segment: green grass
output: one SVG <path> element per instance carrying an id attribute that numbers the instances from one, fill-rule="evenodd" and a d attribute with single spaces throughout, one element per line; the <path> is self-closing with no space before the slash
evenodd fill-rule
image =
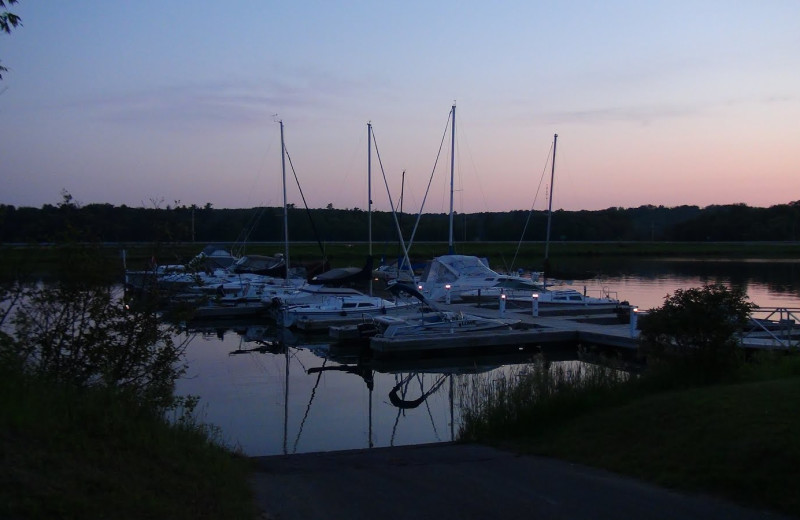
<path id="1" fill-rule="evenodd" d="M 249 461 L 214 443 L 213 431 L 192 421 L 177 421 L 171 424 L 106 391 L 67 389 L 61 386 L 4 373 L 0 385 L 0 454 L 3 462 L 0 472 L 0 518 L 114 518 L 118 519 L 169 518 L 173 519 L 254 518 L 256 513 L 247 480 L 251 470 Z"/>
<path id="2" fill-rule="evenodd" d="M 526 449 L 532 452 L 579 462 L 642 478 L 671 488 L 707 492 L 748 504 L 769 507 L 796 515 L 800 514 L 800 499 L 796 492 L 800 452 L 797 440 L 800 424 L 797 406 L 800 401 L 800 377 L 788 379 L 694 389 L 643 397 L 626 404 L 584 414 L 524 442 Z"/>
<path id="3" fill-rule="evenodd" d="M 747 258 L 797 258 L 800 253 L 800 245 L 796 243 L 754 242 L 677 243 L 673 242 L 554 242 L 550 244 L 549 256 L 552 267 L 557 270 L 561 267 L 569 270 L 570 260 L 601 258 L 720 258 L 724 259 Z M 187 262 L 206 245 L 202 243 L 135 243 L 125 244 L 79 246 L 92 249 L 92 254 L 101 258 L 110 278 L 121 280 L 123 275 L 121 249 L 128 252 L 128 267 L 132 269 L 145 268 L 154 257 L 161 264 Z M 0 245 L 0 278 L 9 279 L 48 276 L 57 276 L 63 252 L 59 246 L 28 245 L 24 246 Z M 542 268 L 545 247 L 543 242 L 524 242 L 518 250 L 518 242 L 466 242 L 456 244 L 456 253 L 487 257 L 491 265 L 500 268 L 512 267 L 538 270 Z M 365 242 L 327 243 L 325 249 L 332 267 L 355 266 L 363 265 L 369 246 Z M 293 242 L 290 246 L 291 263 L 320 261 L 321 256 L 318 245 L 313 242 Z M 443 242 L 419 242 L 414 245 L 410 254 L 413 259 L 425 260 L 447 253 L 447 244 Z M 283 243 L 256 243 L 247 245 L 246 254 L 275 254 L 283 251 Z M 373 244 L 373 255 L 392 259 L 399 253 L 396 243 L 378 242 Z"/>
<path id="4" fill-rule="evenodd" d="M 800 378 L 797 358 L 743 368 L 736 383 L 684 389 L 679 375 L 672 385 L 675 389 L 665 389 L 665 379 L 656 383 L 633 380 L 627 383 L 589 384 L 579 388 L 572 386 L 535 400 L 526 407 L 520 406 L 513 390 L 507 393 L 511 397 L 494 402 L 504 410 L 484 409 L 468 419 L 460 438 L 499 445 L 518 451 L 563 459 L 632 476 L 674 489 L 711 494 L 743 504 L 800 516 L 800 497 L 796 493 L 800 451 L 797 435 L 800 431 L 800 415 L 796 412 L 800 397 Z"/>

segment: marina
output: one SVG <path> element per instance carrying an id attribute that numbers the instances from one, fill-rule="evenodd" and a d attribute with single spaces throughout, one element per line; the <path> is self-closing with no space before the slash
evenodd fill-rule
<path id="1" fill-rule="evenodd" d="M 522 334 L 509 345 L 443 348 L 426 348 L 388 356 L 372 350 L 368 338 L 333 338 L 327 330 L 313 331 L 280 328 L 268 317 L 206 320 L 203 325 L 190 323 L 181 338 L 189 338 L 186 376 L 178 381 L 178 394 L 199 396 L 202 420 L 219 427 L 222 439 L 250 456 L 410 445 L 453 440 L 457 437 L 464 389 L 479 381 L 486 381 L 522 370 L 541 356 L 555 367 L 575 368 L 587 361 L 581 352 L 591 352 L 595 344 L 633 358 L 637 340 L 631 336 L 631 328 L 612 308 L 540 306 L 537 318 L 530 304 L 520 308 L 506 307 L 505 318 L 537 329 L 514 332 Z M 718 262 L 644 260 L 628 261 L 610 260 L 592 262 L 599 274 L 576 283 L 590 287 L 611 287 L 643 312 L 661 306 L 664 296 L 680 288 L 698 287 L 713 282 L 746 287 L 750 300 L 761 308 L 752 315 L 759 320 L 745 338 L 748 344 L 782 348 L 777 340 L 797 340 L 797 327 L 785 328 L 800 305 L 797 263 L 788 262 Z M 480 303 L 439 304 L 440 309 L 498 318 L 499 302 L 485 299 Z"/>

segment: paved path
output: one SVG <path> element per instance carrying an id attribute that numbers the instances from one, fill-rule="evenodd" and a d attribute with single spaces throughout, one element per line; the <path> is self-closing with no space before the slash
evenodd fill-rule
<path id="1" fill-rule="evenodd" d="M 265 519 L 346 519 L 351 520 L 442 519 L 592 519 L 705 520 L 714 519 L 737 520 L 784 518 L 767 512 L 747 509 L 707 497 L 677 493 L 613 474 L 553 459 L 519 455 L 481 445 L 444 443 L 416 446 L 255 458 L 259 469 L 252 480 L 256 497 Z"/>

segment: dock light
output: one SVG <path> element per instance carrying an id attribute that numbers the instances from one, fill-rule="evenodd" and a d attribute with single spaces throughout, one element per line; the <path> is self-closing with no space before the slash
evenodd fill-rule
<path id="1" fill-rule="evenodd" d="M 538 317 L 539 313 L 539 294 L 537 293 L 533 293 L 532 296 L 532 316 L 537 317 Z"/>
<path id="2" fill-rule="evenodd" d="M 505 293 L 501 293 L 500 296 L 499 309 L 499 313 L 501 316 L 505 314 L 506 304 L 506 298 L 507 298 Z"/>
<path id="3" fill-rule="evenodd" d="M 446 304 L 448 304 L 448 306 L 451 302 L 451 295 L 450 291 L 451 287 L 450 283 L 445 285 L 446 295 Z"/>
<path id="4" fill-rule="evenodd" d="M 639 311 L 638 307 L 633 307 L 632 305 L 630 312 L 630 318 L 629 322 L 630 324 L 630 337 L 636 337 L 636 333 L 638 326 L 638 315 Z"/>

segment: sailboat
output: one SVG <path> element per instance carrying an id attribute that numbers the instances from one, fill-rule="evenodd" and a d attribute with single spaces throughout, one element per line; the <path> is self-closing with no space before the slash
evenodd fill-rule
<path id="1" fill-rule="evenodd" d="M 299 326 L 311 330 L 327 327 L 334 324 L 338 325 L 357 322 L 372 316 L 407 310 L 416 304 L 408 300 L 399 299 L 389 300 L 372 294 L 372 225 L 371 220 L 372 206 L 371 183 L 371 152 L 372 126 L 368 123 L 368 226 L 369 244 L 368 261 L 363 269 L 353 271 L 346 269 L 333 270 L 316 277 L 296 292 L 285 296 L 272 298 L 272 315 L 279 324 L 285 327 Z M 350 287 L 341 287 L 343 281 L 349 279 L 354 281 L 365 278 L 369 279 L 369 295 Z"/>
<path id="2" fill-rule="evenodd" d="M 283 273 L 283 278 L 267 275 L 261 275 L 247 272 L 243 273 L 232 272 L 233 280 L 210 286 L 214 293 L 214 297 L 194 310 L 195 318 L 225 318 L 266 313 L 274 299 L 296 294 L 305 283 L 305 279 L 300 272 L 289 269 L 290 264 L 288 230 L 288 208 L 286 192 L 286 183 L 284 125 L 280 119 L 282 184 L 283 193 L 284 253 L 275 257 L 281 265 L 272 264 L 270 268 L 276 268 Z"/>
<path id="3" fill-rule="evenodd" d="M 504 287 L 515 287 L 529 293 L 541 289 L 536 279 L 510 274 L 502 274 L 490 269 L 487 261 L 476 256 L 455 254 L 453 225 L 454 219 L 454 180 L 456 117 L 456 104 L 451 107 L 450 121 L 451 129 L 450 193 L 449 221 L 448 254 L 434 258 L 426 267 L 416 287 L 428 300 L 441 302 L 461 299 L 464 294 Z"/>
<path id="4" fill-rule="evenodd" d="M 502 294 L 508 304 L 521 303 L 525 305 L 530 305 L 534 299 L 541 305 L 571 305 L 588 306 L 607 305 L 615 306 L 621 303 L 608 288 L 603 288 L 601 294 L 595 297 L 587 295 L 586 290 L 582 293 L 574 289 L 551 289 L 546 286 L 546 279 L 542 279 L 539 290 L 529 291 L 509 291 Z M 549 251 L 552 217 L 553 190 L 555 169 L 558 134 L 554 134 L 548 209 L 544 262 L 545 269 L 543 276 L 547 275 L 549 271 Z"/>

